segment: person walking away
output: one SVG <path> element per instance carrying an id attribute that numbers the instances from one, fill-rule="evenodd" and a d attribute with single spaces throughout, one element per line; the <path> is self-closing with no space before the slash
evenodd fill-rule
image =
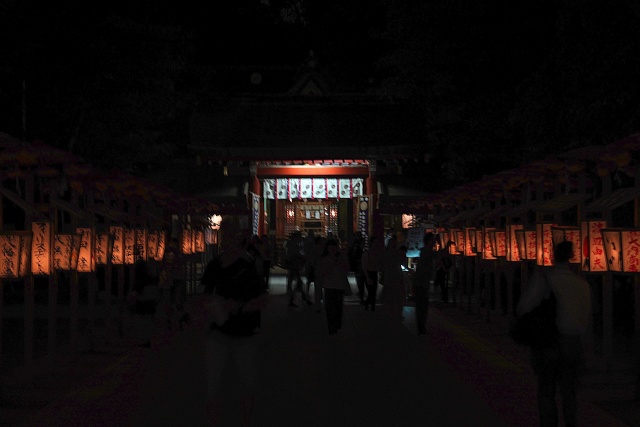
<path id="1" fill-rule="evenodd" d="M 364 251 L 364 239 L 361 233 L 359 231 L 354 235 L 352 243 L 349 247 L 348 252 L 348 257 L 350 269 L 355 275 L 356 282 L 360 304 L 364 306 L 365 296 L 365 281 L 364 272 L 362 266 L 362 255 Z"/>
<path id="2" fill-rule="evenodd" d="M 315 283 L 315 276 L 314 265 L 316 256 L 315 241 L 316 237 L 313 230 L 309 230 L 307 235 L 304 239 L 304 247 L 305 263 L 304 268 L 306 279 L 306 294 L 310 296 L 310 291 L 311 283 Z"/>
<path id="3" fill-rule="evenodd" d="M 406 261 L 406 255 L 398 248 L 397 236 L 392 236 L 388 241 L 383 256 L 381 282 L 383 286 L 382 299 L 385 311 L 392 320 L 402 320 L 403 316 L 402 314 L 405 298 L 405 286 L 402 266 Z"/>
<path id="4" fill-rule="evenodd" d="M 562 408 L 565 426 L 577 426 L 577 404 L 576 393 L 578 378 L 583 361 L 582 359 L 583 351 L 581 338 L 586 332 L 590 322 L 591 310 L 591 292 L 587 282 L 571 270 L 569 262 L 573 255 L 573 242 L 565 241 L 558 244 L 554 249 L 555 266 L 545 269 L 544 273 L 535 274 L 530 280 L 517 306 L 516 311 L 518 316 L 531 311 L 553 292 L 556 300 L 556 325 L 560 336 L 555 342 L 543 348 L 531 347 L 531 361 L 533 370 L 537 379 L 537 398 L 540 426 L 557 426 L 559 420 L 556 402 L 556 388 L 559 387 L 562 398 Z"/>
<path id="5" fill-rule="evenodd" d="M 447 245 L 444 245 L 440 242 L 439 248 L 437 252 L 436 261 L 436 271 L 434 283 L 434 287 L 440 290 L 441 298 L 442 303 L 448 304 L 448 292 L 449 272 L 453 264 L 451 258 L 449 251 L 449 248 L 452 242 L 447 243 Z"/>
<path id="6" fill-rule="evenodd" d="M 304 248 L 301 233 L 296 231 L 292 234 L 290 239 L 286 246 L 285 261 L 285 267 L 288 271 L 287 278 L 287 292 L 290 296 L 289 306 L 295 307 L 297 305 L 294 301 L 295 292 L 301 292 L 302 300 L 306 301 L 308 305 L 312 305 L 312 303 L 305 294 L 301 275 L 301 271 L 305 264 Z M 295 279 L 296 285 L 293 289 L 293 282 Z"/>
<path id="7" fill-rule="evenodd" d="M 273 261 L 273 250 L 270 238 L 266 233 L 261 236 L 262 250 L 263 266 L 262 270 L 265 283 L 266 289 L 269 289 L 269 284 L 271 268 Z"/>
<path id="8" fill-rule="evenodd" d="M 429 290 L 435 269 L 436 251 L 436 243 L 435 234 L 428 232 L 423 237 L 423 247 L 420 252 L 420 254 L 412 280 L 414 295 L 417 332 L 420 335 L 426 335 L 426 326 L 429 304 Z"/>
<path id="9" fill-rule="evenodd" d="M 382 260 L 384 248 L 383 239 L 379 238 L 376 236 L 371 236 L 368 249 L 363 252 L 361 265 L 364 273 L 366 291 L 367 293 L 364 305 L 366 311 L 371 306 L 371 311 L 375 311 L 377 300 L 377 294 L 379 275 L 382 269 Z"/>
<path id="10" fill-rule="evenodd" d="M 342 325 L 343 306 L 345 290 L 349 287 L 348 275 L 349 271 L 349 266 L 347 258 L 341 253 L 339 243 L 333 239 L 329 239 L 326 243 L 322 254 L 317 264 L 317 284 L 320 285 L 324 293 L 325 308 L 329 335 L 335 335 Z"/>
<path id="11" fill-rule="evenodd" d="M 206 357 L 207 392 L 206 409 L 210 425 L 218 425 L 222 408 L 221 404 L 223 391 L 221 382 L 224 372 L 229 369 L 228 364 L 235 363 L 241 394 L 240 408 L 242 426 L 249 426 L 255 399 L 257 372 L 257 351 L 254 333 L 258 326 L 260 310 L 267 304 L 268 298 L 262 279 L 256 268 L 256 259 L 246 251 L 246 239 L 232 225 L 223 231 L 222 250 L 221 255 L 211 260 L 202 276 L 201 281 L 205 288 L 206 303 L 208 318 L 206 323 L 210 328 L 205 341 Z"/>

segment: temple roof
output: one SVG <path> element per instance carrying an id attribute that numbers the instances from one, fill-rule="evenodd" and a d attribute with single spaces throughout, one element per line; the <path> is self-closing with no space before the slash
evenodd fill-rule
<path id="1" fill-rule="evenodd" d="M 342 93 L 332 85 L 333 80 L 323 74 L 313 56 L 293 75 L 289 74 L 289 85 L 284 87 L 282 75 L 277 81 L 281 84 L 271 86 L 269 91 L 264 88 L 265 80 L 275 72 L 270 68 L 265 76 L 259 71 L 243 70 L 246 86 L 232 85 L 235 91 L 230 95 L 217 94 L 204 97 L 190 123 L 191 152 L 217 160 L 249 158 L 253 160 L 266 159 L 353 158 L 381 159 L 415 157 L 421 158 L 428 151 L 423 142 L 426 131 L 424 112 L 411 102 L 384 97 L 371 93 Z M 286 75 L 292 71 L 283 68 L 274 70 Z M 237 79 L 233 73 L 227 73 L 232 79 Z"/>

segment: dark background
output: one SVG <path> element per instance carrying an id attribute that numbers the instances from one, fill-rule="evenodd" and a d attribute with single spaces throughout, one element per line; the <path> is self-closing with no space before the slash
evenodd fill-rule
<path id="1" fill-rule="evenodd" d="M 440 179 L 419 181 L 424 190 L 436 191 L 576 147 L 607 144 L 639 130 L 640 5 L 632 0 L 436 0 L 432 1 L 366 0 L 238 0 L 208 3 L 188 1 L 43 2 L 0 0 L 0 131 L 27 141 L 40 140 L 78 155 L 95 164 L 144 175 L 159 161 L 187 156 L 189 118 L 206 95 L 236 91 L 222 77 L 227 66 L 278 65 L 301 64 L 312 50 L 331 76 L 337 91 L 375 94 L 412 103 L 422 113 L 428 129 L 421 143 L 432 155 L 428 166 Z M 424 172 L 424 163 L 405 167 L 406 175 Z"/>

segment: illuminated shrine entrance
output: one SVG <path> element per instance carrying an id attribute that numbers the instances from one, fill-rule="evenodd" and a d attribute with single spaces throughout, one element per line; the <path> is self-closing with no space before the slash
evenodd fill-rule
<path id="1" fill-rule="evenodd" d="M 285 235 L 288 236 L 295 231 L 300 231 L 307 236 L 311 230 L 316 235 L 326 236 L 329 231 L 338 236 L 338 203 L 335 201 L 328 200 L 324 201 L 296 201 L 284 203 L 285 217 L 285 223 L 284 227 Z"/>

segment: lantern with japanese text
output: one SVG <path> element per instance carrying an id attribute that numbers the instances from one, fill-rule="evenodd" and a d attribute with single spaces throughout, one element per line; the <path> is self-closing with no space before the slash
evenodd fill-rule
<path id="1" fill-rule="evenodd" d="M 93 252 L 94 246 L 92 229 L 84 227 L 85 228 L 76 228 L 76 233 L 80 235 L 80 245 L 78 254 L 77 271 L 80 272 L 91 272 L 95 270 L 95 266 L 93 256 Z"/>
<path id="2" fill-rule="evenodd" d="M 50 275 L 52 270 L 51 268 L 52 260 L 52 223 L 47 221 L 32 222 L 32 229 L 33 235 L 31 249 L 31 271 L 33 275 Z"/>
<path id="3" fill-rule="evenodd" d="M 123 231 L 124 249 L 124 263 L 127 265 L 131 265 L 135 264 L 136 260 L 136 230 L 134 229 L 125 228 Z"/>
<path id="4" fill-rule="evenodd" d="M 536 230 L 532 230 L 518 229 L 516 232 L 516 238 L 517 240 L 519 253 L 522 260 L 537 260 L 537 253 L 536 240 L 537 234 Z"/>
<path id="5" fill-rule="evenodd" d="M 607 265 L 604 248 L 604 244 L 601 232 L 602 229 L 607 227 L 607 222 L 603 220 L 589 220 L 581 222 L 582 236 L 582 270 L 592 272 L 604 272 L 608 270 Z"/>
<path id="6" fill-rule="evenodd" d="M 536 242 L 537 250 L 537 255 L 536 260 L 538 266 L 553 266 L 553 245 L 552 228 L 556 224 L 546 223 L 536 223 L 537 238 Z"/>
<path id="7" fill-rule="evenodd" d="M 32 235 L 32 231 L 14 231 L 10 232 L 4 232 L 0 233 L 0 279 L 18 279 L 26 277 L 29 272 L 31 252 Z"/>
<path id="8" fill-rule="evenodd" d="M 438 248 L 441 249 L 446 248 L 449 243 L 450 239 L 450 235 L 448 231 L 442 228 L 441 228 L 437 230 L 438 242 Z"/>
<path id="9" fill-rule="evenodd" d="M 152 259 L 156 261 L 162 261 L 164 254 L 166 232 L 162 230 L 157 230 L 153 231 L 147 231 L 147 255 L 148 259 Z"/>
<path id="10" fill-rule="evenodd" d="M 640 273 L 640 229 L 614 228 L 601 228 L 607 264 L 609 271 L 628 273 Z"/>
<path id="11" fill-rule="evenodd" d="M 563 241 L 571 241 L 573 245 L 574 252 L 572 257 L 569 261 L 570 263 L 579 264 L 581 263 L 581 235 L 579 227 L 569 226 L 557 226 L 552 228 L 552 236 L 554 248 L 558 244 Z"/>
<path id="12" fill-rule="evenodd" d="M 71 234 L 67 233 L 65 234 L 55 234 L 53 241 L 53 258 L 54 268 L 57 270 L 77 270 L 79 252 L 81 240 L 81 236 L 78 234 Z"/>
<path id="13" fill-rule="evenodd" d="M 186 229 L 186 228 L 182 230 L 182 253 L 185 254 L 193 254 L 194 252 L 194 246 L 193 231 L 190 229 Z"/>
<path id="14" fill-rule="evenodd" d="M 110 226 L 110 232 L 113 236 L 113 244 L 111 258 L 112 264 L 116 265 L 120 265 L 124 264 L 124 228 L 121 226 Z"/>
<path id="15" fill-rule="evenodd" d="M 452 255 L 459 255 L 459 253 L 457 249 L 457 229 L 450 229 L 449 232 L 449 240 L 451 243 L 449 247 L 449 254 Z"/>
<path id="16" fill-rule="evenodd" d="M 139 228 L 135 230 L 135 245 L 134 252 L 136 260 L 141 259 L 146 261 L 148 259 L 147 248 L 147 230 Z"/>
<path id="17" fill-rule="evenodd" d="M 521 261 L 519 250 L 517 242 L 516 231 L 524 228 L 522 224 L 509 224 L 506 228 L 507 250 L 507 255 L 506 257 L 507 261 L 511 261 L 515 262 L 517 261 Z"/>
<path id="18" fill-rule="evenodd" d="M 483 259 L 488 260 L 495 260 L 498 258 L 494 254 L 492 248 L 491 238 L 491 233 L 495 231 L 495 228 L 485 227 L 482 234 L 482 255 Z"/>
<path id="19" fill-rule="evenodd" d="M 507 235 L 506 230 L 501 230 L 495 229 L 488 231 L 490 244 L 491 244 L 491 250 L 492 254 L 496 257 L 507 257 Z"/>
<path id="20" fill-rule="evenodd" d="M 484 248 L 484 230 L 481 228 L 477 228 L 475 232 L 475 252 L 478 253 L 482 253 Z"/>
<path id="21" fill-rule="evenodd" d="M 458 254 L 464 254 L 465 250 L 465 230 L 457 229 L 456 230 L 456 250 Z"/>
<path id="22" fill-rule="evenodd" d="M 112 253 L 113 247 L 114 235 L 108 232 L 98 232 L 95 234 L 94 245 L 94 259 L 96 265 L 104 265 L 108 264 L 112 259 Z"/>
<path id="23" fill-rule="evenodd" d="M 204 253 L 205 251 L 205 245 L 204 232 L 201 230 L 194 230 L 194 253 Z"/>
<path id="24" fill-rule="evenodd" d="M 465 235 L 464 240 L 464 255 L 471 257 L 476 256 L 476 251 L 475 253 L 476 245 L 476 229 L 472 227 L 465 227 L 464 231 Z"/>

